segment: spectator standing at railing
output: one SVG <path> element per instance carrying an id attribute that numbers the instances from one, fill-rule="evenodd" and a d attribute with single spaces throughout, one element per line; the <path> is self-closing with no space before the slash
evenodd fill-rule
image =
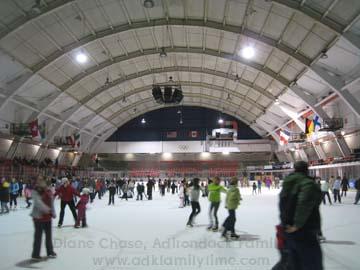
<path id="1" fill-rule="evenodd" d="M 7 204 L 9 203 L 9 187 L 11 185 L 7 182 L 5 178 L 2 178 L 0 184 L 0 194 L 1 210 L 0 214 L 4 214 L 9 213 L 9 208 Z"/>
<path id="2" fill-rule="evenodd" d="M 13 178 L 10 185 L 10 211 L 12 208 L 13 202 L 14 204 L 14 209 L 12 210 L 16 210 L 17 206 L 17 199 L 19 192 L 19 183 L 15 180 L 17 179 Z"/>
<path id="3" fill-rule="evenodd" d="M 346 198 L 346 195 L 347 191 L 350 186 L 349 187 L 349 182 L 347 177 L 346 174 L 344 174 L 341 182 L 341 196 L 342 198 L 344 194 Z"/>

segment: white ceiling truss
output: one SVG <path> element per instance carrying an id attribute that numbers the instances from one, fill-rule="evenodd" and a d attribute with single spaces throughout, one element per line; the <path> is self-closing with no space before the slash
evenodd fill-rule
<path id="1" fill-rule="evenodd" d="M 94 140 L 101 141 L 108 133 L 136 116 L 161 107 L 151 98 L 151 87 L 154 82 L 163 83 L 171 76 L 182 84 L 185 97 L 182 106 L 195 105 L 223 110 L 248 124 L 261 135 L 268 133 L 274 135 L 273 130 L 289 121 L 291 117 L 275 108 L 274 101 L 278 99 L 298 112 L 303 111 L 309 107 L 324 119 L 327 113 L 317 104 L 323 92 L 305 86 L 307 77 L 311 75 L 320 84 L 319 88 L 334 91 L 352 110 L 356 115 L 360 117 L 360 103 L 346 87 L 343 77 L 330 75 L 332 61 L 340 61 L 331 56 L 340 48 L 359 55 L 360 43 L 359 2 L 354 0 L 326 0 L 321 3 L 311 0 L 294 1 L 276 0 L 271 1 L 257 0 L 154 0 L 156 6 L 151 9 L 144 8 L 141 0 L 41 0 L 38 6 L 34 0 L 22 5 L 18 0 L 2 2 L 0 8 L 4 15 L 0 21 L 0 50 L 18 64 L 13 73 L 8 70 L 1 85 L 0 100 L 0 111 L 4 112 L 11 106 L 22 106 L 32 111 L 27 120 L 44 116 L 55 121 L 49 135 L 50 140 L 66 126 L 88 134 L 91 138 L 88 145 Z M 256 56 L 248 61 L 238 54 L 240 50 L 249 45 L 255 48 Z M 77 63 L 75 57 L 80 51 L 90 58 L 85 65 Z M 351 65 L 343 63 L 344 70 L 335 71 L 346 74 L 346 68 L 359 68 L 360 60 Z M 165 47 L 168 56 L 164 59 L 159 57 L 160 47 Z M 325 53 L 330 55 L 328 62 L 322 60 Z"/>

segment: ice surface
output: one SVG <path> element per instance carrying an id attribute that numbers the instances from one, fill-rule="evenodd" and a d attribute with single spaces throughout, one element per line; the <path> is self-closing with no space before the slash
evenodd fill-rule
<path id="1" fill-rule="evenodd" d="M 101 201 L 96 199 L 88 208 L 87 214 L 89 227 L 85 229 L 74 229 L 70 210 L 66 209 L 64 228 L 56 229 L 57 219 L 53 223 L 53 238 L 58 258 L 29 264 L 33 238 L 33 225 L 28 213 L 31 211 L 22 207 L 26 204 L 20 199 L 20 209 L 13 211 L 8 215 L 0 216 L 0 269 L 15 269 L 24 268 L 60 270 L 134 269 L 234 269 L 269 270 L 278 261 L 278 252 L 275 247 L 274 240 L 275 231 L 274 226 L 278 223 L 277 190 L 263 190 L 263 194 L 254 197 L 249 189 L 240 189 L 244 199 L 237 212 L 236 230 L 241 236 L 241 240 L 228 243 L 220 239 L 220 232 L 207 232 L 208 217 L 207 213 L 208 203 L 206 198 L 201 198 L 202 211 L 197 218 L 195 228 L 185 227 L 191 207 L 179 208 L 178 196 L 168 193 L 162 198 L 156 191 L 153 201 L 137 201 L 133 199 L 126 201 L 116 198 L 115 206 L 107 206 L 107 193 Z M 360 220 L 360 205 L 353 205 L 354 193 L 350 192 L 342 205 L 322 206 L 323 232 L 328 241 L 323 246 L 325 270 L 360 270 L 359 250 L 360 236 L 359 230 Z M 221 223 L 228 214 L 223 203 L 219 210 L 219 219 Z M 57 215 L 59 212 L 59 200 L 56 200 Z M 45 255 L 44 245 L 41 254 Z"/>

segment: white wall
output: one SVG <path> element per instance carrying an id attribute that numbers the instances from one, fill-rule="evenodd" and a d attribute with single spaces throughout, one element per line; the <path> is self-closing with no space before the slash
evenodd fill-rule
<path id="1" fill-rule="evenodd" d="M 12 140 L 4 139 L 0 139 L 0 157 L 5 157 L 13 141 Z"/>
<path id="2" fill-rule="evenodd" d="M 26 143 L 20 143 L 17 148 L 16 151 L 15 156 L 20 157 L 24 157 L 28 159 L 30 159 L 34 158 L 40 147 L 39 145 L 35 145 Z"/>
<path id="3" fill-rule="evenodd" d="M 205 145 L 205 141 L 157 141 L 153 142 L 105 142 L 101 144 L 97 150 L 98 153 L 160 153 L 164 152 L 175 153 L 200 153 L 206 151 Z M 228 142 L 225 144 L 217 144 L 213 143 L 210 148 L 210 152 L 221 152 L 225 151 L 234 152 L 271 152 L 271 143 L 267 140 L 257 140 L 253 142 L 244 140 L 245 141 L 239 141 L 239 143 Z"/>

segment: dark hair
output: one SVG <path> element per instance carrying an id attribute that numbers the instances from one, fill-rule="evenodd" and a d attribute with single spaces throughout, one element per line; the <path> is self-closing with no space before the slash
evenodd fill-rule
<path id="1" fill-rule="evenodd" d="M 294 166 L 295 172 L 298 172 L 306 174 L 308 173 L 308 163 L 304 161 L 298 161 L 296 162 L 295 162 Z"/>
<path id="2" fill-rule="evenodd" d="M 200 180 L 199 178 L 194 178 L 192 183 L 195 189 L 199 189 L 200 188 L 199 184 Z"/>

